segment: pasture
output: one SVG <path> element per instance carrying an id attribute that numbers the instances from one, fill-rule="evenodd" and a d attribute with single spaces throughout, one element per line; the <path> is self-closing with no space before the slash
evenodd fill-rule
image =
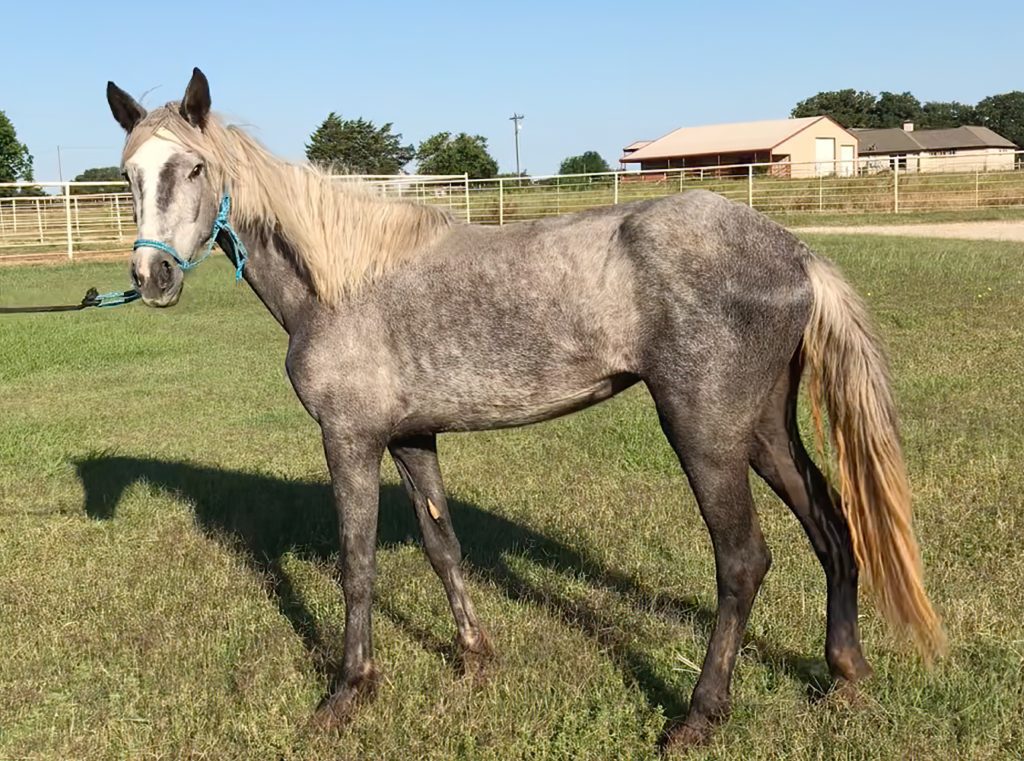
<path id="1" fill-rule="evenodd" d="M 189 277 L 180 306 L 163 312 L 135 306 L 62 315 L 3 317 L 0 339 L 0 758 L 609 758 L 652 758 L 665 721 L 683 714 L 703 656 L 716 602 L 713 562 L 708 534 L 642 387 L 572 417 L 524 429 L 440 437 L 440 453 L 474 598 L 501 656 L 481 684 L 455 673 L 450 614 L 440 585 L 418 547 L 415 523 L 390 462 L 384 463 L 375 614 L 377 656 L 383 677 L 377 696 L 340 735 L 315 734 L 306 726 L 340 654 L 344 611 L 335 575 L 336 527 L 317 427 L 297 402 L 283 371 L 285 335 L 222 258 Z M 775 562 L 756 604 L 733 684 L 734 714 L 697 758 L 1008 758 L 1024 753 L 1024 468 L 1024 260 L 1020 244 L 826 235 L 807 240 L 838 262 L 869 303 L 890 348 L 928 586 L 950 634 L 951 655 L 930 671 L 887 632 L 862 594 L 864 651 L 876 672 L 854 706 L 830 693 L 823 659 L 825 581 L 796 520 L 756 478 L 754 495 Z M 126 263 L 0 269 L 0 303 L 77 301 L 88 284 L 107 291 L 126 283 Z"/>

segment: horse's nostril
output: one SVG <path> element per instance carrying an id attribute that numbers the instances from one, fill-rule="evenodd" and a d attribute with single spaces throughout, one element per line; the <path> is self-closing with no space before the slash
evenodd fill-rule
<path id="1" fill-rule="evenodd" d="M 132 282 L 135 287 L 141 287 L 143 283 L 143 279 L 139 274 L 137 269 L 134 263 L 131 267 L 130 274 Z"/>

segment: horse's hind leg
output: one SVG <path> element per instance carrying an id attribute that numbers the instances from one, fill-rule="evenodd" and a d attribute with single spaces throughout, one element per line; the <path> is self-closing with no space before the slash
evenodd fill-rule
<path id="1" fill-rule="evenodd" d="M 444 489 L 436 451 L 436 436 L 430 435 L 413 437 L 392 443 L 390 449 L 415 512 L 423 537 L 426 554 L 445 589 L 457 628 L 457 641 L 465 667 L 472 668 L 491 655 L 491 647 L 485 632 L 479 624 L 474 607 L 465 587 L 461 569 L 461 548 L 452 524 Z"/>
<path id="2" fill-rule="evenodd" d="M 857 619 L 858 603 L 857 594 L 858 574 L 846 518 L 838 507 L 840 500 L 809 456 L 801 440 L 796 418 L 797 394 L 802 368 L 798 353 L 774 390 L 756 430 L 751 462 L 755 470 L 790 508 L 802 525 L 824 570 L 827 583 L 827 614 L 826 659 L 834 678 L 854 681 L 871 673 L 860 647 Z"/>
<path id="3" fill-rule="evenodd" d="M 762 535 L 755 511 L 748 481 L 751 425 L 720 412 L 714 414 L 692 399 L 684 399 L 671 390 L 658 389 L 649 383 L 664 431 L 678 456 L 688 478 L 711 536 L 715 555 L 718 598 L 717 619 L 685 722 L 670 733 L 666 744 L 677 747 L 700 743 L 707 739 L 714 724 L 726 717 L 729 711 L 729 685 L 754 598 L 770 565 L 770 553 Z"/>

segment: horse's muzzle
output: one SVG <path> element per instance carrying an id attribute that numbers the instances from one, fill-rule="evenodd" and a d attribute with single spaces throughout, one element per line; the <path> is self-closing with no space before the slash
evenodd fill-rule
<path id="1" fill-rule="evenodd" d="M 171 256 L 162 252 L 155 252 L 151 249 L 140 248 L 133 254 L 131 262 L 131 279 L 144 304 L 155 307 L 169 307 L 176 304 L 183 288 L 184 273 Z"/>

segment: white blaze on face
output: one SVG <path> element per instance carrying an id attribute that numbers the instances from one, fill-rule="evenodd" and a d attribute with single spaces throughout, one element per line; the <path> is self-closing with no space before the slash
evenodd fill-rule
<path id="1" fill-rule="evenodd" d="M 158 132 L 155 136 L 143 143 L 125 163 L 129 174 L 136 181 L 141 180 L 136 198 L 141 203 L 137 211 L 139 237 L 159 239 L 158 184 L 162 168 L 173 155 L 181 150 L 181 145 L 175 141 L 164 137 Z"/>

